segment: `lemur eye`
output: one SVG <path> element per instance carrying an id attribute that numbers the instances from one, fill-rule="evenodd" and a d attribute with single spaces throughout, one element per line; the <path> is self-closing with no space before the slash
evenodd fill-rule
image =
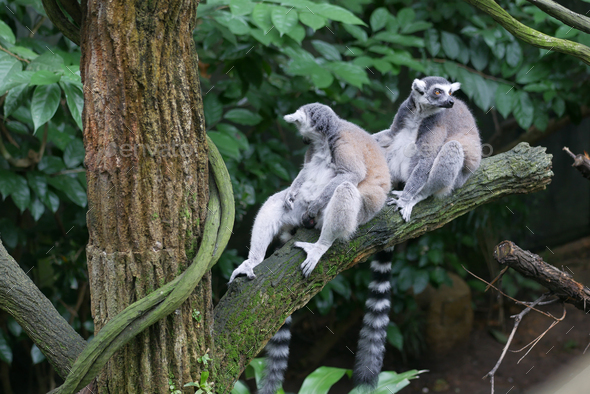
<path id="1" fill-rule="evenodd" d="M 435 93 L 435 95 L 440 95 L 441 94 L 439 90 L 436 90 Z"/>

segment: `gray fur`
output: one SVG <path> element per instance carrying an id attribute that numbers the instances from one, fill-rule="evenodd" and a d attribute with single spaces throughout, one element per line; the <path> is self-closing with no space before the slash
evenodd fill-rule
<path id="1" fill-rule="evenodd" d="M 340 119 L 329 106 L 316 103 L 303 106 L 294 113 L 285 116 L 285 120 L 296 125 L 303 138 L 310 143 L 303 168 L 289 188 L 270 197 L 262 206 L 254 222 L 249 257 L 231 274 L 230 283 L 238 274 L 245 274 L 251 279 L 256 278 L 253 269 L 263 260 L 268 246 L 277 234 L 283 230 L 304 225 L 322 230 L 319 239 L 316 243 L 295 242 L 295 246 L 305 250 L 307 257 L 301 266 L 304 276 L 309 276 L 322 256 L 336 239 L 348 239 L 360 224 L 367 223 L 383 206 L 390 187 L 389 173 L 383 152 L 368 133 L 352 123 Z"/>
<path id="2" fill-rule="evenodd" d="M 375 139 L 385 151 L 394 187 L 400 182 L 405 182 L 404 190 L 391 192 L 396 198 L 390 198 L 386 204 L 395 206 L 400 209 L 403 219 L 409 222 L 413 206 L 432 195 L 442 197 L 451 194 L 454 189 L 461 187 L 479 166 L 481 159 L 481 143 L 477 126 L 473 117 L 467 106 L 459 99 L 452 97 L 452 93 L 460 88 L 460 83 L 451 83 L 440 77 L 428 77 L 414 80 L 410 96 L 402 103 L 398 112 L 394 118 L 391 128 L 374 135 Z"/>

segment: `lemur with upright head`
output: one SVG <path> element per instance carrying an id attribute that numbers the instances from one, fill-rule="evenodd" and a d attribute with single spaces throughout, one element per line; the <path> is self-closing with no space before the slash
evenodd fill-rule
<path id="1" fill-rule="evenodd" d="M 296 125 L 305 142 L 309 143 L 302 169 L 290 187 L 270 197 L 262 206 L 254 222 L 248 258 L 231 274 L 230 283 L 237 275 L 244 274 L 250 279 L 256 278 L 253 269 L 263 261 L 268 246 L 278 234 L 300 226 L 321 229 L 319 240 L 315 243 L 295 242 L 295 246 L 305 250 L 307 257 L 301 266 L 304 276 L 309 276 L 322 256 L 337 239 L 346 240 L 356 231 L 357 227 L 371 220 L 384 206 L 391 185 L 389 172 L 383 151 L 369 133 L 359 127 L 338 117 L 330 107 L 316 103 L 302 106 L 294 113 L 283 117 L 286 121 Z M 357 360 L 357 369 L 370 368 L 377 373 L 371 379 L 371 384 L 375 384 L 382 362 L 389 310 L 389 281 L 390 263 L 373 263 L 371 267 L 375 278 L 370 287 L 372 295 L 367 302 L 368 310 L 361 333 L 361 345 L 365 350 Z M 291 320 L 290 316 L 283 326 L 267 344 L 267 364 L 260 394 L 274 394 L 282 382 L 288 359 L 290 334 L 288 326 Z M 357 383 L 365 384 L 361 378 Z"/>
<path id="2" fill-rule="evenodd" d="M 373 136 L 385 151 L 394 189 L 399 182 L 405 182 L 404 191 L 391 191 L 396 198 L 390 198 L 387 203 L 399 209 L 404 220 L 409 221 L 413 207 L 419 202 L 431 196 L 442 197 L 449 195 L 455 189 L 461 187 L 480 165 L 482 153 L 480 135 L 473 116 L 464 102 L 452 96 L 460 87 L 460 83 L 452 83 L 441 77 L 432 76 L 413 80 L 411 95 L 401 105 L 390 128 Z"/>

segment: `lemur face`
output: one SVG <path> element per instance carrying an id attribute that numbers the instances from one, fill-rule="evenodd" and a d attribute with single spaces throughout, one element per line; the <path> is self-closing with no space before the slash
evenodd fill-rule
<path id="1" fill-rule="evenodd" d="M 451 83 L 440 77 L 427 77 L 421 80 L 415 79 L 412 85 L 412 89 L 415 94 L 417 100 L 420 104 L 438 108 L 449 108 L 453 107 L 454 103 L 452 96 L 453 93 L 460 89 L 461 83 Z"/>

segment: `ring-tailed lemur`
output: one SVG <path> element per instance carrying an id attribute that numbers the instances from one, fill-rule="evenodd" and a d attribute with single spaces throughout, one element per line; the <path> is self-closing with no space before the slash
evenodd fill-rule
<path id="1" fill-rule="evenodd" d="M 231 274 L 230 283 L 238 274 L 245 274 L 251 279 L 256 278 L 252 269 L 263 260 L 267 248 L 277 233 L 300 226 L 321 228 L 320 239 L 314 244 L 296 241 L 295 246 L 307 251 L 307 258 L 301 266 L 305 276 L 309 276 L 320 258 L 336 239 L 346 239 L 354 233 L 358 225 L 366 223 L 383 207 L 390 188 L 390 176 L 383 152 L 373 138 L 358 126 L 341 119 L 327 106 L 315 103 L 303 106 L 294 113 L 284 117 L 286 121 L 296 124 L 302 137 L 311 145 L 306 153 L 304 166 L 289 188 L 270 197 L 261 208 L 254 222 L 249 257 Z M 374 262 L 371 266 L 374 278 L 370 285 L 371 295 L 367 301 L 367 312 L 362 330 L 355 370 L 355 380 L 359 385 L 366 384 L 376 385 L 383 357 L 384 345 L 389 317 L 389 273 L 392 265 Z M 289 324 L 290 316 L 285 324 L 267 344 L 267 364 L 260 394 L 274 394 L 282 382 L 288 359 Z M 371 371 L 372 376 L 367 376 L 366 371 Z"/>
<path id="2" fill-rule="evenodd" d="M 387 205 L 393 205 L 399 209 L 404 220 L 409 222 L 413 206 L 432 195 L 443 197 L 451 194 L 454 189 L 461 187 L 480 165 L 482 153 L 479 132 L 473 116 L 466 104 L 451 95 L 460 88 L 460 83 L 451 83 L 444 78 L 432 76 L 413 80 L 411 95 L 401 105 L 390 129 L 374 134 L 376 140 L 385 150 L 394 189 L 399 182 L 406 182 L 403 191 L 391 191 L 396 198 L 388 198 Z"/>
<path id="3" fill-rule="evenodd" d="M 346 240 L 356 231 L 357 227 L 373 218 L 383 207 L 390 188 L 390 176 L 383 153 L 371 135 L 357 126 L 338 117 L 331 108 L 325 105 L 315 103 L 302 106 L 294 113 L 284 117 L 287 122 L 296 124 L 302 137 L 310 143 L 302 169 L 290 187 L 270 197 L 262 206 L 254 222 L 248 258 L 231 274 L 230 283 L 238 274 L 245 274 L 250 279 L 256 278 L 252 269 L 262 262 L 268 246 L 279 232 L 303 225 L 307 227 L 322 229 L 317 243 L 296 242 L 295 246 L 305 250 L 307 257 L 301 266 L 304 276 L 309 276 L 322 256 L 337 238 Z"/>

